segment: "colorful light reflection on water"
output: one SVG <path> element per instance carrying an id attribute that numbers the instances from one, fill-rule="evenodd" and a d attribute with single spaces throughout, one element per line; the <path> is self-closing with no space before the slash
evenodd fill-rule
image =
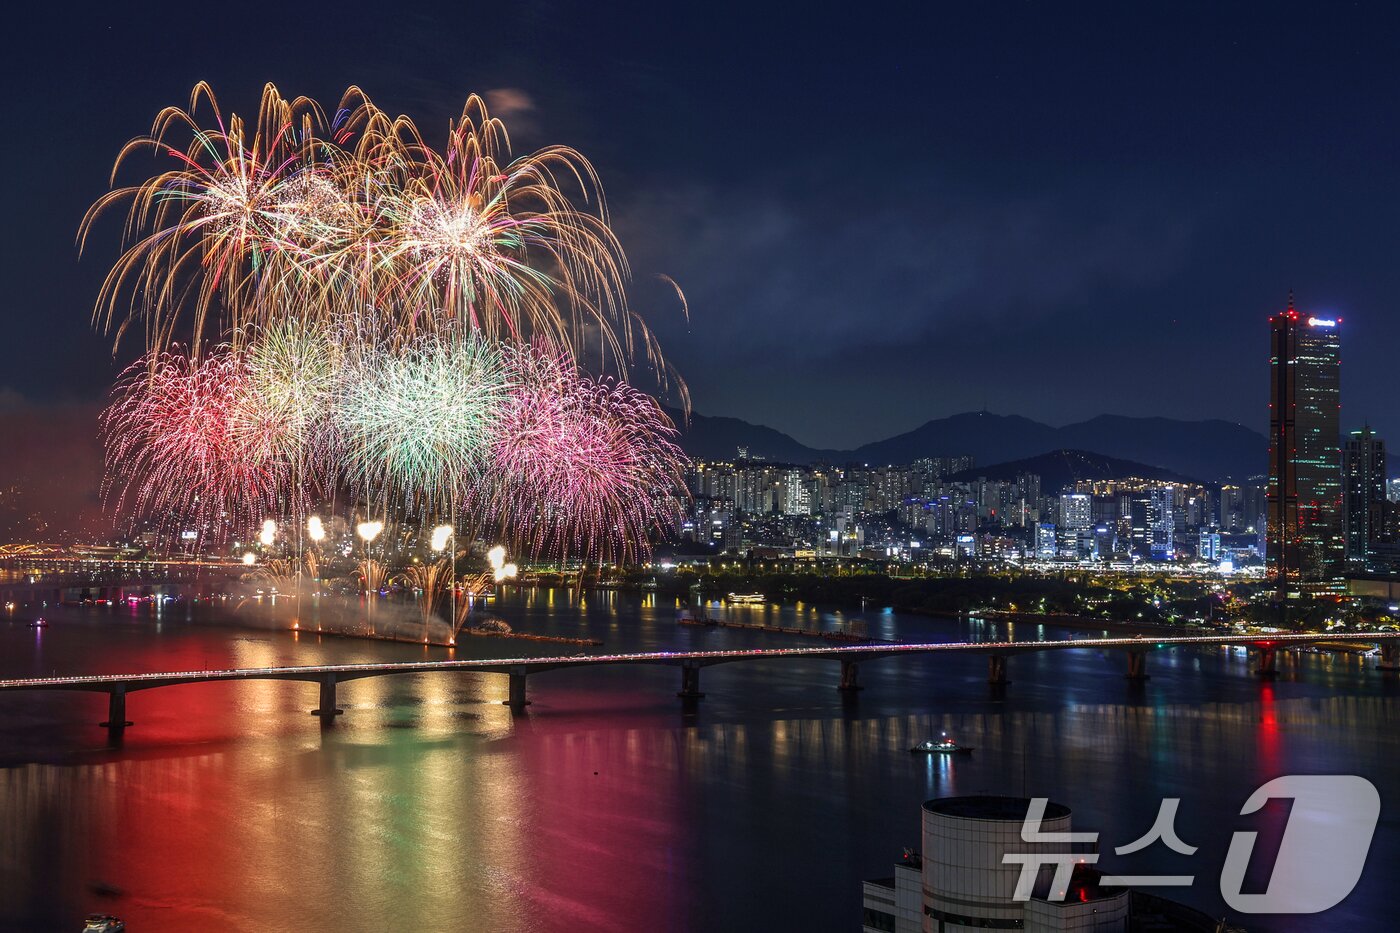
<path id="1" fill-rule="evenodd" d="M 705 669 L 706 698 L 689 709 L 674 697 L 678 674 L 668 667 L 554 672 L 531 677 L 532 706 L 518 717 L 503 706 L 504 677 L 424 675 L 355 682 L 341 687 L 342 717 L 326 731 L 307 712 L 316 701 L 315 685 L 268 682 L 182 686 L 131 695 L 127 713 L 136 723 L 116 749 L 93 724 L 106 712 L 100 695 L 0 696 L 0 929 L 74 929 L 89 910 L 117 912 L 139 931 L 186 930 L 203 925 L 265 930 L 480 928 L 497 930 L 857 928 L 860 879 L 885 875 L 904 845 L 917 845 L 919 802 L 951 792 L 1043 793 L 1072 805 L 1078 827 L 1103 829 L 1107 848 L 1137 838 L 1150 824 L 1161 795 L 1183 796 L 1179 833 L 1202 850 L 1198 885 L 1185 897 L 1219 914 L 1213 883 L 1240 805 L 1253 787 L 1283 772 L 1355 771 L 1375 780 L 1386 803 L 1400 798 L 1396 685 L 1349 656 L 1285 656 L 1278 682 L 1263 685 L 1248 676 L 1246 659 L 1224 650 L 1156 652 L 1146 686 L 1126 683 L 1121 655 L 1081 650 L 1013 658 L 1011 687 L 999 692 L 986 684 L 986 658 L 898 658 L 862 665 L 863 692 L 853 701 L 837 694 L 835 663 L 803 660 Z M 221 627 L 125 607 L 52 613 L 46 631 L 0 620 L 0 676 L 446 657 L 440 649 Z M 540 590 L 513 595 L 499 610 L 517 629 L 601 638 L 607 651 L 809 644 L 792 636 L 676 626 L 664 599 Z M 1383 818 L 1368 869 L 1353 897 L 1325 919 L 1337 929 L 1385 929 L 1389 869 L 1400 863 L 1400 833 Z M 996 625 L 869 614 L 879 636 L 932 640 L 1004 635 Z M 912 756 L 908 747 L 945 730 L 978 750 L 966 758 Z M 521 654 L 521 642 L 470 638 L 457 657 Z M 1150 849 L 1119 868 L 1136 873 L 1179 871 L 1182 865 Z M 786 622 L 835 625 L 834 619 L 808 607 L 775 611 Z M 1318 917 L 1270 922 L 1269 930 L 1315 930 Z"/>

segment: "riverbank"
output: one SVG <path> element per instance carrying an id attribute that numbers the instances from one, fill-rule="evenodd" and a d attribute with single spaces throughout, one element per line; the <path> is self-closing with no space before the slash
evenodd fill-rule
<path id="1" fill-rule="evenodd" d="M 926 611 L 918 614 L 941 618 L 982 619 L 1012 623 L 1022 622 L 1078 630 L 1094 630 L 1134 635 L 1176 637 L 1206 634 L 1200 630 L 1183 627 L 1129 622 L 1068 614 L 1038 613 L 998 610 L 961 612 Z"/>

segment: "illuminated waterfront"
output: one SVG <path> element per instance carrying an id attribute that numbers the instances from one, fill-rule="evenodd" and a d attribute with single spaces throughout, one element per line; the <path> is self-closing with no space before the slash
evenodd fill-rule
<path id="1" fill-rule="evenodd" d="M 1400 790 L 1393 680 L 1368 668 L 1369 658 L 1315 654 L 1286 658 L 1273 685 L 1254 681 L 1242 653 L 1194 650 L 1154 652 L 1147 685 L 1127 684 L 1120 652 L 1068 651 L 1017 658 L 1004 694 L 988 686 L 984 658 L 890 658 L 862 669 L 865 689 L 852 704 L 836 692 L 830 660 L 720 666 L 706 672 L 706 698 L 689 712 L 674 698 L 675 671 L 659 668 L 552 672 L 531 681 L 532 706 L 520 717 L 503 707 L 504 677 L 432 674 L 355 682 L 340 691 L 346 714 L 325 732 L 308 716 L 315 687 L 272 683 L 186 686 L 135 695 L 122 749 L 107 749 L 99 697 L 62 694 L 0 697 L 0 815 L 12 829 L 0 850 L 0 928 L 62 929 L 88 909 L 113 909 L 141 930 L 179 930 L 210 922 L 252 929 L 451 928 L 463 918 L 490 929 L 854 928 L 859 922 L 859 879 L 881 875 L 912 837 L 917 806 L 927 797 L 974 792 L 1044 793 L 1074 804 L 1078 821 L 1117 845 L 1145 832 L 1161 795 L 1182 795 L 1180 834 L 1203 851 L 1189 868 L 1201 877 L 1185 899 L 1220 913 L 1214 883 L 1236 811 L 1253 787 L 1278 774 L 1346 770 L 1370 776 L 1387 800 Z M 168 611 L 159 626 L 145 608 L 56 612 L 45 631 L 0 622 L 0 676 L 405 660 L 446 656 L 434 649 L 218 627 Z M 589 595 L 582 610 L 564 590 L 512 596 L 499 610 L 520 631 L 599 638 L 605 651 L 807 646 L 807 641 L 740 630 L 677 627 L 673 608 L 622 595 Z M 935 640 L 995 637 L 1005 627 L 868 612 L 875 637 Z M 1373 868 L 1329 921 L 1363 931 L 1386 903 L 1383 873 Z M 944 729 L 978 750 L 960 761 L 914 759 L 905 748 Z M 549 646 L 482 637 L 463 647 L 474 658 L 553 654 Z M 1370 861 L 1380 867 L 1396 857 L 1398 834 L 1383 822 Z M 1143 872 L 1181 868 L 1151 849 L 1123 867 Z M 1315 930 L 1309 917 L 1249 929 Z M 837 619 L 788 609 L 783 622 Z M 126 892 L 113 901 L 93 893 L 95 882 Z"/>

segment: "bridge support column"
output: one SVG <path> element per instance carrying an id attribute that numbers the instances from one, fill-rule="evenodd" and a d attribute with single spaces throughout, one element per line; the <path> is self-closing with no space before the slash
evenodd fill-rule
<path id="1" fill-rule="evenodd" d="M 1377 670 L 1388 671 L 1395 671 L 1400 670 L 1400 641 L 1389 639 L 1380 643 L 1381 656 L 1377 666 Z"/>
<path id="2" fill-rule="evenodd" d="M 1272 646 L 1259 646 L 1257 650 L 1257 664 L 1254 672 L 1256 676 L 1262 679 L 1273 679 L 1277 677 L 1277 650 Z"/>
<path id="3" fill-rule="evenodd" d="M 336 706 L 337 699 L 336 695 L 337 679 L 335 673 L 324 674 L 320 680 L 320 696 L 319 707 L 311 711 L 312 715 L 320 716 L 324 720 L 329 720 L 344 712 Z"/>
<path id="4" fill-rule="evenodd" d="M 527 669 L 522 666 L 517 666 L 508 672 L 508 698 L 501 702 L 515 711 L 521 710 L 531 702 L 527 699 L 526 687 Z"/>
<path id="5" fill-rule="evenodd" d="M 1141 682 L 1150 679 L 1146 671 L 1146 652 L 1140 651 L 1129 651 L 1128 656 L 1128 666 L 1127 679 L 1136 682 Z"/>
<path id="6" fill-rule="evenodd" d="M 989 683 L 995 685 L 1005 685 L 1010 682 L 1007 675 L 1007 657 L 1003 655 L 989 655 Z"/>
<path id="7" fill-rule="evenodd" d="M 109 690 L 109 708 L 108 719 L 98 725 L 115 731 L 134 724 L 125 719 L 126 685 L 118 683 Z"/>
<path id="8" fill-rule="evenodd" d="M 857 662 L 846 660 L 841 660 L 841 678 L 837 689 L 846 693 L 854 693 L 863 689 L 859 683 L 859 667 Z"/>
<path id="9" fill-rule="evenodd" d="M 705 695 L 700 690 L 700 667 L 692 662 L 684 662 L 681 669 L 681 689 L 676 696 L 691 700 L 700 698 Z"/>

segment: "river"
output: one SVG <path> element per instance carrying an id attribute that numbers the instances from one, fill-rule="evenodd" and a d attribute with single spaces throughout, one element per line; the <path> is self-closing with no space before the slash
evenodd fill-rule
<path id="1" fill-rule="evenodd" d="M 838 666 L 828 659 L 749 662 L 704 669 L 705 698 L 688 707 L 675 697 L 680 673 L 660 666 L 549 671 L 529 678 L 531 705 L 519 716 L 503 706 L 504 676 L 436 673 L 360 680 L 340 686 L 341 717 L 328 729 L 307 713 L 316 704 L 316 685 L 287 682 L 213 683 L 133 693 L 127 700 L 131 726 L 116 746 L 96 724 L 107 712 L 100 694 L 0 693 L 0 930 L 77 931 L 91 910 L 122 915 L 132 933 L 218 929 L 270 931 L 371 930 L 859 930 L 861 879 L 888 875 L 903 846 L 918 846 L 922 800 L 977 792 L 1048 796 L 1073 808 L 1076 830 L 1100 830 L 1105 853 L 1146 833 L 1163 797 L 1182 797 L 1177 831 L 1201 851 L 1189 859 L 1157 846 L 1107 863 L 1120 873 L 1196 874 L 1191 888 L 1159 891 L 1219 916 L 1227 913 L 1216 884 L 1232 831 L 1252 825 L 1237 813 L 1252 790 L 1282 773 L 1356 773 L 1379 787 L 1383 809 L 1366 870 L 1352 895 L 1324 916 L 1235 918 L 1251 931 L 1390 930 L 1391 877 L 1400 865 L 1400 682 L 1355 655 L 1287 654 L 1272 684 L 1252 678 L 1243 654 L 1221 648 L 1153 651 L 1145 685 L 1126 681 L 1123 655 L 1086 649 L 1013 656 L 1008 688 L 989 687 L 985 657 L 896 657 L 861 665 L 862 691 L 853 700 L 837 692 Z M 0 619 L 0 677 L 449 657 L 445 649 L 292 633 L 268 622 L 277 609 L 177 604 L 50 610 L 48 628 L 28 628 L 23 611 Z M 600 651 L 817 645 L 798 636 L 675 625 L 675 602 L 631 594 L 529 589 L 509 593 L 492 608 L 518 631 L 603 640 Z M 1068 637 L 1070 633 L 1031 624 L 924 618 L 874 610 L 858 614 L 878 639 L 929 641 Z M 577 647 L 473 636 L 450 655 L 461 658 L 576 653 Z M 734 610 L 757 620 L 835 628 L 841 615 L 805 606 Z M 944 731 L 977 749 L 971 756 L 939 759 L 909 755 L 907 747 Z"/>

